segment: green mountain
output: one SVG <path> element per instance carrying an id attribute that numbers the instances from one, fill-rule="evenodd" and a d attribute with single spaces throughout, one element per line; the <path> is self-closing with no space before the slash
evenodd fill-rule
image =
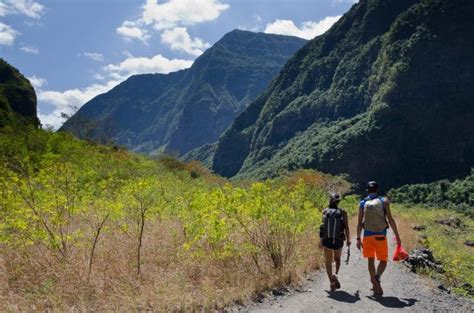
<path id="1" fill-rule="evenodd" d="M 313 168 L 334 174 L 347 173 L 352 181 L 359 183 L 376 178 L 387 188 L 412 183 L 429 182 L 439 179 L 467 176 L 474 161 L 474 0 L 361 0 L 327 32 L 309 42 L 290 59 L 269 88 L 238 117 L 220 139 L 212 156 L 200 151 L 211 163 L 214 171 L 228 177 L 271 177 L 295 168 Z"/>
<path id="2" fill-rule="evenodd" d="M 166 75 L 160 74 L 150 74 L 133 76 L 107 93 L 100 95 L 84 105 L 76 114 L 65 123 L 62 129 L 78 136 L 101 141 L 105 137 L 134 150 L 149 153 L 166 150 L 181 154 L 205 144 L 215 142 L 234 119 L 261 91 L 265 89 L 272 78 L 276 76 L 286 61 L 307 42 L 300 38 L 234 30 L 226 35 L 196 60 L 191 68 Z"/>
<path id="3" fill-rule="evenodd" d="M 15 68 L 10 65 L 4 60 L 0 58 L 0 128 L 7 125 L 32 124 L 35 126 L 39 126 L 39 121 L 37 117 L 36 106 L 36 95 L 34 90 L 29 81 Z"/>

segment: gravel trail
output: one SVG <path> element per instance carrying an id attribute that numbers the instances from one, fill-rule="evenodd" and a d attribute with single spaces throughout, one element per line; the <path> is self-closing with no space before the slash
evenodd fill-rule
<path id="1" fill-rule="evenodd" d="M 329 283 L 325 273 L 320 271 L 312 275 L 300 288 L 283 293 L 274 292 L 275 295 L 265 299 L 260 303 L 255 303 L 247 307 L 238 309 L 239 312 L 364 312 L 469 312 L 474 312 L 474 302 L 470 300 L 450 294 L 439 289 L 436 282 L 428 278 L 412 273 L 402 264 L 396 264 L 390 261 L 382 279 L 382 284 L 384 291 L 384 296 L 380 298 L 373 298 L 367 268 L 367 263 L 353 243 L 351 250 L 351 257 L 348 265 L 343 261 L 339 275 L 342 289 L 335 292 L 329 292 Z M 346 247 L 344 247 L 342 258 L 345 262 L 346 254 Z"/>

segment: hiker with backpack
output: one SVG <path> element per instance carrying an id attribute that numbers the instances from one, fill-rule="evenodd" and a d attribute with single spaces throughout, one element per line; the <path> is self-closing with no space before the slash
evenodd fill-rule
<path id="1" fill-rule="evenodd" d="M 341 261 L 341 254 L 345 239 L 348 247 L 349 247 L 351 243 L 347 212 L 343 209 L 338 207 L 340 200 L 340 196 L 334 193 L 330 195 L 329 207 L 323 210 L 323 221 L 320 227 L 320 247 L 324 248 L 326 269 L 330 284 L 330 290 L 333 291 L 342 287 L 341 286 L 338 277 Z M 333 260 L 336 266 L 334 275 L 332 266 Z"/>
<path id="2" fill-rule="evenodd" d="M 368 259 L 368 268 L 370 275 L 370 279 L 373 286 L 374 295 L 379 296 L 383 295 L 383 290 L 381 284 L 381 277 L 386 268 L 388 259 L 388 253 L 387 230 L 390 225 L 396 238 L 397 245 L 401 245 L 401 241 L 396 223 L 391 213 L 389 200 L 378 196 L 379 186 L 375 181 L 370 181 L 367 185 L 368 196 L 361 201 L 359 207 L 359 212 L 357 230 L 357 247 L 360 251 L 362 247 L 363 256 Z M 375 257 L 379 262 L 377 269 L 375 266 Z M 360 235 L 364 229 L 362 241 Z"/>

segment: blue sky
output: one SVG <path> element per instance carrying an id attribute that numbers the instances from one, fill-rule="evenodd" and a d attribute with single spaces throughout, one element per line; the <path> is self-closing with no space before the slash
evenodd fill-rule
<path id="1" fill-rule="evenodd" d="M 191 66 L 194 59 L 228 32 L 237 28 L 254 31 L 292 35 L 310 39 L 323 33 L 358 0 L 0 0 L 0 56 L 19 69 L 33 84 L 38 96 L 38 111 L 42 123 L 57 128 L 63 121 L 60 116 L 62 112 L 69 114 L 95 96 L 109 90 L 133 74 L 156 72 L 167 73 Z"/>

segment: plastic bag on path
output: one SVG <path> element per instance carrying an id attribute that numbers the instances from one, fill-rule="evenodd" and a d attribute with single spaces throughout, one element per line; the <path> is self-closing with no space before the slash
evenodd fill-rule
<path id="1" fill-rule="evenodd" d="M 408 254 L 404 247 L 401 245 L 397 245 L 394 251 L 393 256 L 393 261 L 403 261 L 407 259 L 408 258 Z"/>

